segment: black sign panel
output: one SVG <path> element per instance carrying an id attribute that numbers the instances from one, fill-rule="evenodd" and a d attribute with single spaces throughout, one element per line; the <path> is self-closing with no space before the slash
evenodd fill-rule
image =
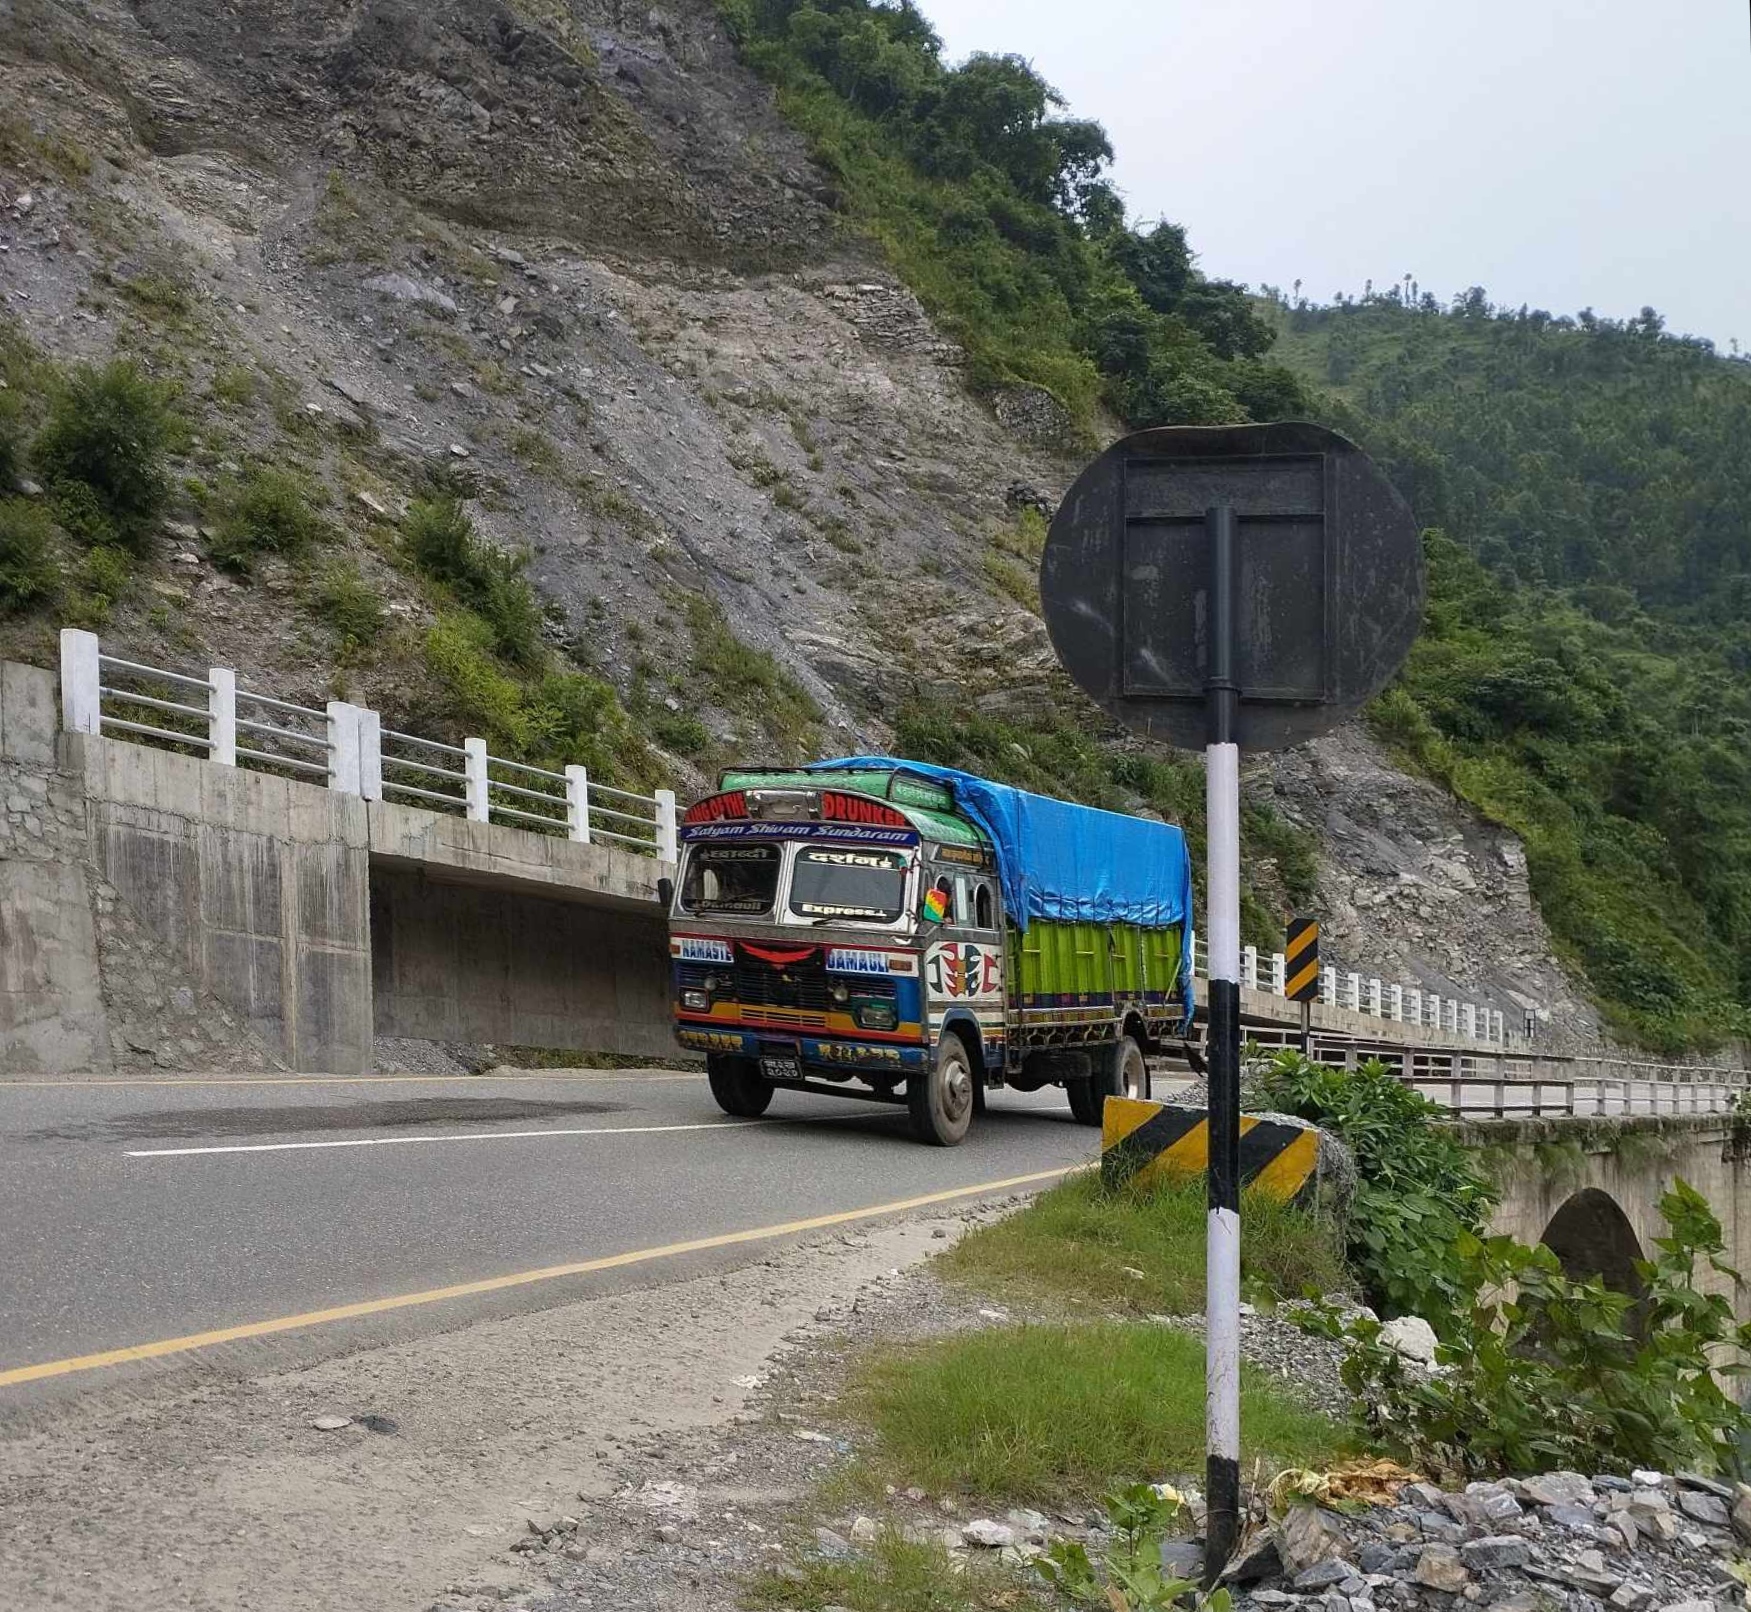
<path id="1" fill-rule="evenodd" d="M 1238 551 L 1236 672 L 1240 693 L 1238 740 L 1243 749 L 1279 749 L 1329 730 L 1382 689 L 1402 662 L 1420 626 L 1425 574 L 1416 528 L 1404 501 L 1360 450 L 1336 433 L 1310 423 L 1160 428 L 1125 437 L 1093 462 L 1075 482 L 1054 519 L 1042 563 L 1041 590 L 1047 626 L 1061 663 L 1102 706 L 1137 730 L 1183 747 L 1206 742 L 1210 591 L 1209 511 L 1224 504 L 1234 511 Z"/>

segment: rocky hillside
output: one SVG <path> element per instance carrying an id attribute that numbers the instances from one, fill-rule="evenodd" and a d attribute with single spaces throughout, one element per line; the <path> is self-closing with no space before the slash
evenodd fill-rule
<path id="1" fill-rule="evenodd" d="M 47 664 L 57 626 L 78 621 L 153 662 L 235 664 L 255 687 L 314 701 L 344 693 L 423 733 L 485 732 L 505 752 L 587 758 L 619 777 L 698 787 L 721 760 L 894 744 L 1124 804 L 1201 815 L 1189 768 L 1108 736 L 1054 676 L 1031 582 L 1043 521 L 1105 417 L 1071 418 L 1042 388 L 980 369 L 930 320 L 703 0 L 646 10 L 607 0 L 348 0 L 17 0 L 0 7 L 0 430 L 13 436 L 21 497 L 0 502 L 0 650 Z M 1339 958 L 1362 970 L 1422 972 L 1462 989 L 1533 996 L 1576 1032 L 1592 1022 L 1551 960 L 1515 844 L 1436 790 L 1396 773 L 1354 732 L 1260 770 L 1254 786 L 1249 928 L 1262 945 L 1288 905 L 1312 901 L 1330 914 Z M 79 365 L 133 361 L 160 406 L 168 477 L 147 531 L 114 530 L 53 484 L 40 449 Z"/>

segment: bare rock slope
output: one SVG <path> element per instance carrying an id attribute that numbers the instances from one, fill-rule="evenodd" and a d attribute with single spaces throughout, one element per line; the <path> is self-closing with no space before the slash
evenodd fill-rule
<path id="1" fill-rule="evenodd" d="M 908 698 L 1058 701 L 1015 508 L 1059 493 L 1076 467 L 1054 446 L 1049 398 L 976 399 L 963 383 L 959 357 L 873 248 L 845 231 L 831 187 L 701 0 L 650 8 L 603 0 L 0 0 L 0 319 L 56 363 L 129 352 L 180 388 L 191 431 L 178 469 L 186 495 L 155 558 L 103 613 L 104 634 L 159 662 L 235 664 L 255 686 L 311 700 L 344 692 L 428 733 L 457 731 L 467 699 L 488 699 L 431 647 L 446 602 L 406 559 L 396 518 L 438 469 L 471 490 L 470 513 L 493 543 L 528 551 L 554 653 L 611 683 L 677 783 L 697 787 L 712 748 L 749 754 L 880 744 Z M 1328 912 L 1351 967 L 1428 972 L 1463 988 L 1530 995 L 1585 1028 L 1531 907 L 1517 849 L 1350 736 L 1283 760 L 1269 775 L 1293 814 L 1326 836 Z M 214 566 L 202 499 L 253 462 L 293 465 L 326 494 L 330 540 L 319 564 L 265 557 L 245 579 Z M 386 602 L 388 631 L 371 647 L 346 642 L 320 606 L 324 577 L 344 565 Z M 5 652 L 46 661 L 54 623 L 44 616 L 0 625 Z"/>

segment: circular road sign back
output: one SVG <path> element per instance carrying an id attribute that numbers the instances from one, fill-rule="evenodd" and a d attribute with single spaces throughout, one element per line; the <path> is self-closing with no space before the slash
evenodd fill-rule
<path id="1" fill-rule="evenodd" d="M 1357 446 L 1318 424 L 1287 422 L 1257 425 L 1159 428 L 1128 435 L 1095 459 L 1074 482 L 1052 522 L 1042 562 L 1041 594 L 1048 633 L 1064 668 L 1103 708 L 1140 733 L 1183 747 L 1201 748 L 1206 740 L 1208 630 L 1211 572 L 1207 512 L 1224 503 L 1235 511 L 1238 550 L 1236 671 L 1240 689 L 1238 744 L 1247 749 L 1282 749 L 1330 730 L 1382 689 L 1401 665 L 1419 629 L 1426 579 L 1417 529 L 1407 504 Z"/>

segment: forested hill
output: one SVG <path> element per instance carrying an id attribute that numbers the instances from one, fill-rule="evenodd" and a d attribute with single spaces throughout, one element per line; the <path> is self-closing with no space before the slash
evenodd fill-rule
<path id="1" fill-rule="evenodd" d="M 1428 530 L 1433 583 L 1427 630 L 1404 679 L 1371 718 L 1402 757 L 1525 838 L 1534 890 L 1553 932 L 1619 1031 L 1659 1047 L 1703 1046 L 1751 1028 L 1751 369 L 1666 332 L 1651 309 L 1629 322 L 1494 310 L 1480 291 L 1445 309 L 1405 288 L 1328 308 L 1288 304 L 1203 275 L 1180 226 L 1130 220 L 1104 173 L 1112 153 L 1101 125 L 1069 116 L 1041 73 L 1018 57 L 982 55 L 949 66 L 926 19 L 905 0 L 718 0 L 743 56 L 777 87 L 780 106 L 836 181 L 838 211 L 879 241 L 935 319 L 967 352 L 969 383 L 996 402 L 1020 383 L 1048 389 L 1063 407 L 1069 450 L 1095 445 L 1112 427 L 1314 416 L 1341 427 L 1380 457 Z M 936 759 L 1002 768 L 1010 755 L 1051 756 L 1066 734 L 1005 731 L 938 712 L 900 722 L 901 741 Z M 1016 780 L 1074 793 L 1135 790 L 1129 759 Z M 1199 829 L 1190 787 L 1143 792 Z M 1270 829 L 1268 811 L 1252 828 L 1249 864 Z"/>
<path id="2" fill-rule="evenodd" d="M 1325 397 L 1324 414 L 1379 456 L 1429 531 L 1433 589 L 1427 627 L 1401 686 L 1378 704 L 1374 723 L 1402 752 L 1526 840 L 1533 885 L 1546 917 L 1622 1028 L 1660 1045 L 1698 1044 L 1744 1030 L 1751 997 L 1751 365 L 1717 356 L 1707 344 L 1667 335 L 1651 308 L 1627 322 L 1491 308 L 1478 290 L 1444 311 L 1391 295 L 1323 307 L 1264 304 L 1280 330 L 1275 352 Z"/>

